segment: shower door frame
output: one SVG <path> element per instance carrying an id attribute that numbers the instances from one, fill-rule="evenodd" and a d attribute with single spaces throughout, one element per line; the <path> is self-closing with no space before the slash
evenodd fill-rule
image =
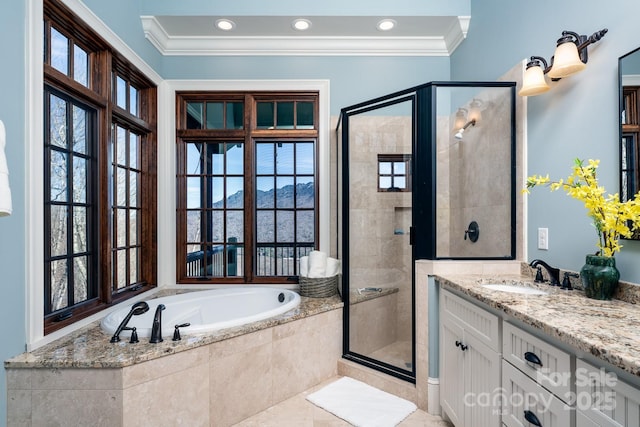
<path id="1" fill-rule="evenodd" d="M 342 226 L 337 241 L 341 241 L 343 273 L 342 280 L 342 294 L 345 301 L 343 312 L 343 358 L 412 383 L 416 384 L 416 335 L 415 290 L 415 260 L 420 259 L 437 260 L 441 259 L 456 260 L 512 260 L 516 258 L 516 109 L 515 94 L 516 82 L 508 81 L 491 82 L 459 81 L 434 81 L 359 103 L 342 109 L 336 128 L 336 134 L 342 125 L 341 141 L 342 146 L 338 148 L 338 179 L 342 180 L 338 200 L 341 204 L 342 218 L 340 222 Z M 412 332 L 412 370 L 406 370 L 355 352 L 350 349 L 349 258 L 349 122 L 350 116 L 406 101 L 410 98 L 413 103 L 412 150 L 412 223 L 410 231 L 410 239 L 412 255 Z M 495 87 L 510 88 L 511 167 L 510 186 L 510 254 L 502 257 L 438 257 L 436 251 L 436 155 L 435 151 L 437 103 L 436 91 L 437 87 Z M 414 168 L 415 164 L 420 164 L 421 168 Z"/>
<path id="2" fill-rule="evenodd" d="M 342 164 L 341 170 L 342 188 L 342 252 L 341 256 L 343 268 L 342 285 L 342 293 L 344 302 L 343 315 L 343 358 L 353 361 L 362 365 L 415 384 L 416 380 L 416 344 L 415 281 L 415 251 L 413 243 L 413 228 L 410 229 L 411 262 L 411 370 L 403 369 L 399 367 L 370 357 L 350 350 L 349 340 L 350 336 L 349 270 L 349 196 L 350 192 L 349 179 L 349 144 L 344 142 L 348 141 L 349 123 L 349 117 L 360 114 L 409 101 L 412 103 L 412 127 L 411 131 L 412 139 L 412 154 L 411 165 L 412 171 L 415 160 L 415 152 L 417 143 L 418 95 L 416 88 L 412 88 L 403 91 L 394 93 L 342 109 L 337 129 L 342 125 L 342 150 L 337 150 L 343 157 L 337 162 Z M 411 187 L 415 189 L 415 175 L 413 172 Z M 412 207 L 415 197 L 412 189 Z"/>

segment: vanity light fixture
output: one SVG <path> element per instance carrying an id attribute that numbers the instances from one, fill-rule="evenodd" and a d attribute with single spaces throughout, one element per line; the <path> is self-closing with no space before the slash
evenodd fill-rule
<path id="1" fill-rule="evenodd" d="M 562 37 L 558 39 L 556 49 L 549 66 L 543 57 L 536 56 L 532 56 L 527 64 L 523 80 L 523 84 L 521 89 L 518 93 L 522 96 L 533 96 L 549 91 L 549 87 L 543 74 L 548 74 L 553 81 L 572 75 L 584 69 L 588 60 L 587 46 L 598 41 L 609 31 L 605 28 L 592 34 L 591 36 L 581 35 L 571 31 L 562 31 Z"/>
<path id="2" fill-rule="evenodd" d="M 216 28 L 217 28 L 223 31 L 230 31 L 234 29 L 236 24 L 232 21 L 228 19 L 218 19 L 215 23 Z"/>
<path id="3" fill-rule="evenodd" d="M 379 31 L 389 31 L 396 27 L 396 21 L 392 19 L 383 19 L 378 22 L 376 26 Z"/>
<path id="4" fill-rule="evenodd" d="M 521 90 L 519 91 L 519 95 L 524 96 L 534 96 L 548 91 L 550 87 L 547 83 L 544 74 L 544 70 L 548 68 L 546 60 L 544 58 L 536 56 L 532 56 L 526 66 L 526 69 L 523 78 L 523 84 Z M 545 65 L 543 70 L 541 65 Z"/>
<path id="5" fill-rule="evenodd" d="M 309 29 L 311 26 L 311 21 L 310 21 L 306 19 L 297 19 L 293 21 L 292 26 L 295 30 L 301 31 L 305 31 Z"/>

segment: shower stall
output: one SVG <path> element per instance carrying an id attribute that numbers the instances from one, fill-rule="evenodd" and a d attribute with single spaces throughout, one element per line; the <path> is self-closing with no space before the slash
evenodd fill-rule
<path id="1" fill-rule="evenodd" d="M 515 259 L 515 82 L 431 82 L 342 109 L 336 132 L 339 152 L 340 210 L 339 254 L 343 261 L 344 339 L 344 358 L 415 383 L 415 293 L 414 260 L 419 259 Z"/>

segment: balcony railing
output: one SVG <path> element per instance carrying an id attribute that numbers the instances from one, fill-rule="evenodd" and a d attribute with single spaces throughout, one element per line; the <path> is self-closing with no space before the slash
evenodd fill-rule
<path id="1" fill-rule="evenodd" d="M 243 273 L 244 246 L 233 245 L 234 241 L 230 240 L 230 244 L 226 245 L 226 261 L 225 257 L 225 245 L 216 245 L 205 251 L 195 251 L 187 254 L 187 277 L 237 277 Z M 256 261 L 257 275 L 266 277 L 281 276 L 286 277 L 299 275 L 299 259 L 313 250 L 313 246 L 280 246 L 264 245 L 258 247 Z"/>

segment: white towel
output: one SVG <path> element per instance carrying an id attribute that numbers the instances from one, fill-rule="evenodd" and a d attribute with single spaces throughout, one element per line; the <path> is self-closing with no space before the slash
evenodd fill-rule
<path id="1" fill-rule="evenodd" d="M 309 253 L 308 266 L 308 278 L 321 278 L 325 277 L 327 254 L 321 251 L 313 251 Z"/>
<path id="2" fill-rule="evenodd" d="M 4 123 L 0 120 L 0 216 L 6 216 L 12 214 L 12 202 L 8 176 L 9 176 L 9 172 L 4 149 L 6 144 L 6 135 Z"/>
<path id="3" fill-rule="evenodd" d="M 306 277 L 308 276 L 308 264 L 309 258 L 308 256 L 304 256 L 300 258 L 299 275 L 299 276 Z"/>
<path id="4" fill-rule="evenodd" d="M 326 267 L 326 277 L 332 277 L 338 274 L 340 274 L 341 270 L 341 262 L 338 260 L 334 258 L 330 257 L 327 258 Z"/>

